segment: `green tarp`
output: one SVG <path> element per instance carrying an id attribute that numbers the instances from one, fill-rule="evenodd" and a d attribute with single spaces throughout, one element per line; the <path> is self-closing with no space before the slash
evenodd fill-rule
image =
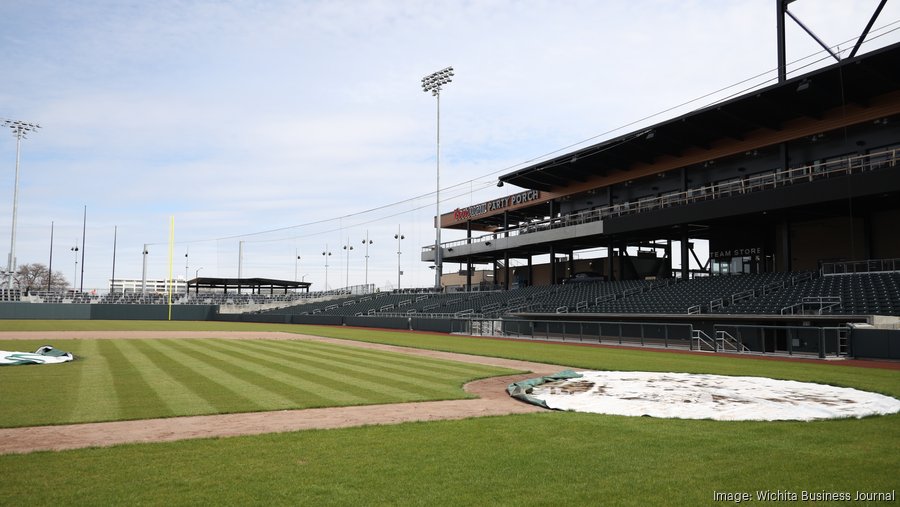
<path id="1" fill-rule="evenodd" d="M 572 370 L 565 370 L 558 373 L 546 376 L 524 380 L 510 384 L 507 388 L 508 394 L 517 399 L 549 409 L 544 401 L 531 396 L 532 389 L 537 386 L 545 383 L 582 377 L 582 375 Z"/>

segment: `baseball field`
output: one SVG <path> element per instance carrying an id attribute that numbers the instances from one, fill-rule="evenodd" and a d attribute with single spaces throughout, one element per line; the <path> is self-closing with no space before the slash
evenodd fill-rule
<path id="1" fill-rule="evenodd" d="M 808 422 L 732 422 L 612 416 L 546 411 L 529 406 L 516 414 L 516 403 L 493 393 L 504 384 L 491 378 L 524 378 L 557 367 L 752 375 L 853 387 L 900 398 L 900 369 L 862 367 L 839 362 L 801 362 L 462 337 L 445 335 L 334 327 L 196 322 L 3 321 L 0 327 L 0 350 L 32 350 L 47 343 L 76 354 L 76 361 L 62 365 L 0 367 L 0 451 L 0 482 L 4 487 L 1 505 L 159 505 L 234 504 L 335 505 L 554 505 L 570 503 L 614 505 L 700 505 L 730 502 L 750 493 L 752 504 L 793 495 L 819 505 L 845 496 L 884 499 L 900 487 L 900 415 Z M 154 427 L 152 437 L 116 439 L 123 427 L 139 432 Z M 77 440 L 81 431 L 95 435 L 82 449 Z M 180 439 L 194 425 L 210 430 Z"/>

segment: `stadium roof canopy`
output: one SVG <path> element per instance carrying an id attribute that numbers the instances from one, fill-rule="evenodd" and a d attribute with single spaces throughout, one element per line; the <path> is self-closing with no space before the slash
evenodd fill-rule
<path id="1" fill-rule="evenodd" d="M 243 289 L 249 289 L 251 293 L 255 293 L 262 294 L 266 289 L 270 294 L 274 294 L 276 289 L 285 293 L 290 289 L 299 289 L 309 291 L 310 282 L 281 280 L 264 278 L 228 278 L 198 277 L 187 282 L 188 290 L 192 288 L 197 292 L 201 289 L 222 289 L 227 293 L 230 289 L 240 294 Z"/>
<path id="2" fill-rule="evenodd" d="M 790 121 L 802 118 L 821 120 L 824 112 L 850 105 L 868 107 L 874 98 L 900 90 L 900 42 L 767 87 L 740 96 L 622 136 L 547 160 L 499 177 L 499 181 L 528 189 L 567 194 L 567 187 L 579 186 L 595 178 L 618 173 L 624 175 L 634 163 L 650 164 L 662 157 L 677 157 L 689 150 L 711 150 L 714 144 L 724 141 L 740 142 L 751 132 L 767 131 L 778 132 Z"/>

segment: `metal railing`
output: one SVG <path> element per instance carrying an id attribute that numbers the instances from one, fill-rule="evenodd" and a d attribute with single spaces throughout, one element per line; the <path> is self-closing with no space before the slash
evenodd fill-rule
<path id="1" fill-rule="evenodd" d="M 831 310 L 835 308 L 841 308 L 842 302 L 842 298 L 838 296 L 809 296 L 803 298 L 801 302 L 785 307 L 780 310 L 781 315 L 810 314 L 821 315 L 827 310 Z"/>
<path id="2" fill-rule="evenodd" d="M 707 351 L 718 352 L 718 349 L 714 340 L 707 334 L 703 331 L 698 329 L 693 329 L 691 337 L 691 350 Z"/>
<path id="3" fill-rule="evenodd" d="M 844 275 L 849 274 L 891 272 L 900 271 L 900 259 L 895 258 L 893 259 L 851 261 L 823 263 L 820 271 L 823 276 Z"/>
<path id="4" fill-rule="evenodd" d="M 741 353 L 750 352 L 749 348 L 740 342 L 725 330 L 716 330 L 716 351 Z"/>

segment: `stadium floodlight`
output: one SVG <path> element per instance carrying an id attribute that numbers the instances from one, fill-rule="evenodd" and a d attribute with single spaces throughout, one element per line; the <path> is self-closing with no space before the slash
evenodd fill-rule
<path id="1" fill-rule="evenodd" d="M 142 273 L 141 294 L 146 294 L 147 269 L 147 255 L 149 254 L 148 245 L 144 243 L 142 253 Z"/>
<path id="2" fill-rule="evenodd" d="M 11 243 L 7 266 L 5 284 L 7 289 L 12 289 L 16 262 L 15 256 L 16 238 L 17 212 L 20 158 L 20 146 L 21 140 L 26 138 L 29 133 L 41 128 L 39 124 L 13 120 L 4 119 L 2 122 L 4 127 L 10 128 L 13 134 L 16 138 L 16 156 L 14 186 L 12 218 L 11 237 Z"/>
<path id="3" fill-rule="evenodd" d="M 422 87 L 424 92 L 431 92 L 436 97 L 437 107 L 437 126 L 436 137 L 437 141 L 436 160 L 436 208 L 435 223 L 436 235 L 434 252 L 435 260 L 435 291 L 441 291 L 441 285 L 442 263 L 440 245 L 441 241 L 440 204 L 440 93 L 444 85 L 449 84 L 452 80 L 454 73 L 452 65 L 422 78 Z"/>
<path id="4" fill-rule="evenodd" d="M 325 249 L 322 253 L 325 259 L 325 281 L 324 290 L 327 291 L 328 289 L 328 257 L 333 254 L 328 250 L 328 246 L 327 243 Z"/>
<path id="5" fill-rule="evenodd" d="M 401 240 L 405 239 L 405 236 L 400 233 L 400 228 L 398 224 L 398 233 L 393 236 L 398 242 L 397 256 L 398 254 L 398 278 L 397 289 L 399 293 L 400 288 L 400 284 L 402 272 L 401 267 Z"/>
<path id="6" fill-rule="evenodd" d="M 364 283 L 367 289 L 368 285 L 368 271 L 369 249 L 369 245 L 373 244 L 373 240 L 369 240 L 369 232 L 367 229 L 366 234 L 366 238 L 361 241 L 365 246 L 365 279 Z"/>
<path id="7" fill-rule="evenodd" d="M 349 279 L 349 258 L 350 252 L 355 248 L 350 245 L 350 241 L 348 236 L 347 243 L 342 247 L 346 252 L 346 256 L 345 279 L 345 288 L 350 288 Z"/>
<path id="8" fill-rule="evenodd" d="M 79 248 L 77 245 L 77 239 L 76 242 L 76 246 L 71 247 L 70 249 L 74 254 L 74 267 L 72 287 L 74 293 L 75 280 L 77 280 L 78 264 L 78 256 Z"/>

